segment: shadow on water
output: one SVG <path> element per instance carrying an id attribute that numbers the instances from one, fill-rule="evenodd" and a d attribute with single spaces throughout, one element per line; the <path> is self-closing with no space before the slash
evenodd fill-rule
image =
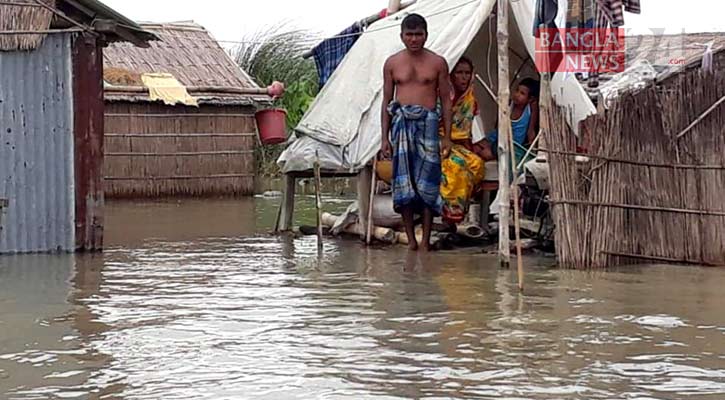
<path id="1" fill-rule="evenodd" d="M 541 260 L 527 259 L 526 296 L 518 295 L 515 271 L 498 270 L 495 258 L 474 251 L 427 254 L 409 253 L 400 248 L 365 248 L 356 240 L 326 240 L 324 256 L 318 258 L 315 237 L 268 236 L 280 199 L 259 197 L 254 199 L 168 202 L 121 202 L 108 204 L 106 219 L 107 250 L 101 255 L 0 256 L 0 398 L 19 399 L 75 398 L 168 399 L 444 398 L 525 399 L 720 399 L 725 395 L 725 316 L 721 289 L 725 283 L 725 270 L 665 267 L 637 267 L 604 273 L 554 270 L 538 266 Z M 301 197 L 297 223 L 312 224 L 315 216 L 312 198 Z M 327 210 L 338 212 L 350 201 L 326 199 Z"/>

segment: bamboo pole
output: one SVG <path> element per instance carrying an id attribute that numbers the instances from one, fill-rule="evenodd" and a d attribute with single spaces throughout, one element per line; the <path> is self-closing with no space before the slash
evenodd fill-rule
<path id="1" fill-rule="evenodd" d="M 686 209 L 669 207 L 649 206 L 627 204 L 606 202 L 587 201 L 581 200 L 553 199 L 549 202 L 553 204 L 572 205 L 580 205 L 593 207 L 612 208 L 628 210 L 636 210 L 669 213 L 708 216 L 714 216 L 725 217 L 725 211 L 709 210 Z"/>
<path id="2" fill-rule="evenodd" d="M 243 88 L 219 86 L 185 86 L 188 93 L 203 92 L 214 92 L 228 94 L 253 95 L 269 95 L 268 88 Z M 105 92 L 114 93 L 138 93 L 145 94 L 149 92 L 149 88 L 145 86 L 120 85 L 116 86 L 111 86 L 104 88 Z"/>
<path id="3" fill-rule="evenodd" d="M 637 166 L 641 166 L 666 169 L 683 170 L 689 169 L 694 170 L 725 170 L 725 165 L 716 165 L 710 164 L 706 165 L 678 164 L 655 163 L 643 161 L 630 160 L 587 153 L 588 154 L 566 151 L 553 150 L 546 148 L 541 148 L 540 151 L 547 153 L 572 157 L 579 157 L 584 156 L 591 159 L 601 160 L 614 163 L 618 163 Z"/>
<path id="4" fill-rule="evenodd" d="M 51 34 L 73 33 L 75 32 L 83 32 L 83 30 L 78 28 L 68 28 L 66 29 L 58 29 L 36 30 L 14 30 L 0 31 L 0 35 L 28 35 Z"/>
<path id="5" fill-rule="evenodd" d="M 373 223 L 373 218 L 374 200 L 376 189 L 377 160 L 376 156 L 373 163 L 373 167 L 371 179 L 371 183 L 369 199 L 367 216 L 366 233 L 366 243 L 368 246 L 371 244 L 371 240 Z"/>
<path id="6" fill-rule="evenodd" d="M 519 163 L 516 167 L 516 170 L 521 169 L 525 163 L 530 154 L 531 154 L 538 143 L 542 136 L 542 130 L 539 130 L 539 132 L 527 151 L 524 155 Z"/>
<path id="7" fill-rule="evenodd" d="M 613 252 L 605 251 L 600 252 L 603 254 L 619 257 L 639 259 L 650 261 L 657 261 L 661 262 L 674 263 L 696 265 L 700 266 L 703 265 L 707 266 L 720 267 L 725 266 L 721 264 L 710 263 L 702 260 L 681 259 L 668 257 L 646 255 L 630 253 Z"/>
<path id="8" fill-rule="evenodd" d="M 676 135 L 676 139 L 680 139 L 682 137 L 695 127 L 699 123 L 717 108 L 717 107 L 725 102 L 725 96 L 721 97 L 716 103 L 702 114 L 693 122 L 686 128 L 683 131 Z"/>
<path id="9" fill-rule="evenodd" d="M 518 186 L 515 182 L 517 173 L 515 153 L 515 148 L 512 134 L 508 134 L 509 139 L 511 167 L 513 172 L 513 182 L 511 182 L 511 187 L 513 192 L 514 210 L 514 217 L 517 261 L 518 285 L 520 291 L 524 291 L 524 279 L 523 262 L 520 229 L 519 203 Z"/>
<path id="10" fill-rule="evenodd" d="M 94 36 L 99 36 L 99 34 L 89 27 L 80 23 L 77 21 L 69 17 L 64 13 L 58 9 L 50 6 L 46 4 L 39 0 L 34 0 L 35 4 L 45 9 L 54 14 L 60 18 L 73 25 L 81 29 Z"/>
<path id="11" fill-rule="evenodd" d="M 397 242 L 397 234 L 393 229 L 382 227 L 373 226 L 372 231 L 372 237 L 381 242 L 381 243 L 394 244 Z M 353 235 L 358 235 L 358 237 L 362 237 L 366 228 L 360 223 L 354 223 L 342 229 L 343 232 Z M 323 225 L 332 228 L 340 217 L 329 213 L 323 213 L 322 216 Z"/>
<path id="12" fill-rule="evenodd" d="M 318 251 L 321 253 L 323 249 L 323 245 L 322 238 L 323 234 L 322 223 L 322 212 L 321 189 L 321 178 L 320 169 L 319 154 L 317 150 L 315 152 L 314 173 L 315 193 L 316 199 L 317 223 L 317 243 Z"/>
<path id="13" fill-rule="evenodd" d="M 509 0 L 498 0 L 497 24 L 498 54 L 498 78 L 499 82 L 498 93 L 498 110 L 499 128 L 498 141 L 499 197 L 502 201 L 499 213 L 499 261 L 503 267 L 508 267 L 510 263 L 510 250 L 509 231 L 510 209 L 509 174 L 510 160 L 509 162 L 511 127 L 509 103 L 510 99 L 509 76 L 509 55 L 508 51 L 509 39 L 508 19 L 509 11 Z"/>

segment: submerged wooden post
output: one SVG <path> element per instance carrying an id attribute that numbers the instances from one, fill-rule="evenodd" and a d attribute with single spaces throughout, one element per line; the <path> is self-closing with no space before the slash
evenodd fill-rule
<path id="1" fill-rule="evenodd" d="M 320 165 L 318 152 L 316 149 L 315 153 L 314 172 L 315 196 L 316 200 L 317 222 L 317 243 L 318 251 L 322 252 L 323 248 L 323 244 L 322 239 L 323 235 L 322 222 L 322 211 L 321 188 L 321 178 Z"/>
<path id="2" fill-rule="evenodd" d="M 357 178 L 357 197 L 359 209 L 358 216 L 360 223 L 363 228 L 361 240 L 366 240 L 366 233 L 368 230 L 368 226 L 371 222 L 367 220 L 372 207 L 370 194 L 373 189 L 372 185 L 373 175 L 372 168 L 369 166 L 364 166 L 359 172 Z"/>
<path id="3" fill-rule="evenodd" d="M 277 226 L 276 225 L 275 232 L 284 232 L 292 230 L 295 193 L 296 187 L 296 178 L 291 174 L 284 174 L 284 192 L 280 208 Z"/>
<path id="4" fill-rule="evenodd" d="M 367 215 L 366 243 L 368 246 L 371 244 L 373 225 L 373 216 L 374 202 L 376 191 L 377 158 L 374 158 L 373 165 L 371 183 Z"/>
<path id="5" fill-rule="evenodd" d="M 498 59 L 498 139 L 499 197 L 502 201 L 499 205 L 499 259 L 502 266 L 508 267 L 510 263 L 510 243 L 509 238 L 510 202 L 509 181 L 511 126 L 509 101 L 510 101 L 509 74 L 509 0 L 498 0 L 497 23 Z"/>

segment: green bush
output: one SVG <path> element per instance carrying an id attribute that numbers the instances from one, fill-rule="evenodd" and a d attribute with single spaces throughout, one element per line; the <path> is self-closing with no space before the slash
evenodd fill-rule
<path id="1" fill-rule="evenodd" d="M 310 49 L 319 41 L 320 35 L 308 30 L 289 29 L 285 24 L 273 26 L 244 38 L 242 44 L 233 50 L 232 54 L 238 65 L 252 77 L 259 86 L 265 87 L 275 81 L 279 81 L 285 83 L 286 91 L 283 97 L 275 101 L 275 105 L 287 110 L 287 126 L 289 132 L 298 124 L 314 99 L 318 91 L 318 77 L 314 61 L 302 59 L 302 54 Z M 256 150 L 257 160 L 257 175 L 262 176 L 275 176 L 280 173 L 276 161 L 284 148 L 284 144 L 275 146 L 263 146 L 259 143 Z"/>

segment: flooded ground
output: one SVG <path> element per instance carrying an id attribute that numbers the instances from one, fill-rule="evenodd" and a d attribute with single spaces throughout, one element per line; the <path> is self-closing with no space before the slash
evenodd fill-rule
<path id="1" fill-rule="evenodd" d="M 314 237 L 295 239 L 264 234 L 273 224 L 278 199 L 254 199 L 162 203 L 109 203 L 106 224 L 107 252 L 94 256 L 59 255 L 0 257 L 0 399 L 339 399 L 448 398 L 517 399 L 725 399 L 725 270 L 684 267 L 641 267 L 594 273 L 555 270 L 548 259 L 527 259 L 526 295 L 518 295 L 513 271 L 499 270 L 495 258 L 473 251 L 411 256 L 401 249 L 366 249 L 355 241 L 327 241 L 325 255 L 318 259 Z M 309 202 L 301 220 L 313 221 Z M 326 202 L 331 208 L 344 209 L 346 204 Z"/>

